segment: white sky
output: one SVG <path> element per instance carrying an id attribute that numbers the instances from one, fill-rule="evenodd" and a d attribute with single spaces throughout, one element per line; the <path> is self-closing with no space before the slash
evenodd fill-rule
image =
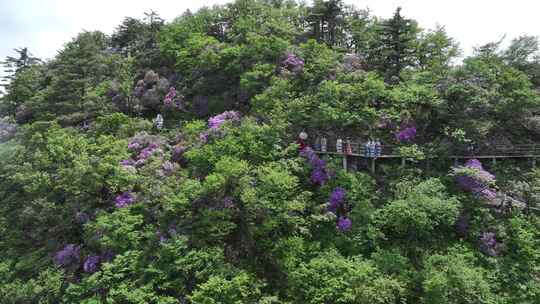
<path id="1" fill-rule="evenodd" d="M 27 46 L 34 55 L 43 58 L 51 58 L 62 45 L 83 30 L 100 30 L 109 34 L 126 16 L 142 17 L 143 12 L 153 9 L 169 22 L 187 9 L 195 10 L 201 7 L 231 2 L 227 0 L 92 0 L 88 1 L 74 0 L 0 0 L 0 61 L 8 55 L 13 55 L 12 48 Z M 433 28 L 437 23 L 445 26 L 449 35 L 457 40 L 466 54 L 471 54 L 472 47 L 499 40 L 505 33 L 508 41 L 515 37 L 525 34 L 540 36 L 540 0 L 534 0 L 373 0 L 345 0 L 349 4 L 353 4 L 360 8 L 369 7 L 374 15 L 386 18 L 390 17 L 397 6 L 402 6 L 404 16 L 418 20 L 422 28 Z"/>

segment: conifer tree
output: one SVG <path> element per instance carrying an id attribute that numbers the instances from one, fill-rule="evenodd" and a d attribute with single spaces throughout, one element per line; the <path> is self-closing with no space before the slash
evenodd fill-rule
<path id="1" fill-rule="evenodd" d="M 400 74 L 402 70 L 415 64 L 416 37 L 419 30 L 416 21 L 404 18 L 401 14 L 401 8 L 399 7 L 392 18 L 382 22 L 378 31 L 378 39 L 374 41 L 374 45 L 370 51 L 370 63 L 384 75 L 386 81 L 392 83 L 399 82 Z"/>
<path id="2" fill-rule="evenodd" d="M 7 56 L 5 60 L 0 63 L 5 69 L 6 76 L 1 79 L 3 83 L 0 86 L 1 87 L 7 86 L 10 81 L 14 79 L 15 76 L 18 71 L 32 65 L 40 63 L 42 61 L 38 58 L 33 56 L 29 51 L 27 47 L 22 48 L 17 48 L 13 50 L 17 53 L 16 57 L 11 56 Z"/>

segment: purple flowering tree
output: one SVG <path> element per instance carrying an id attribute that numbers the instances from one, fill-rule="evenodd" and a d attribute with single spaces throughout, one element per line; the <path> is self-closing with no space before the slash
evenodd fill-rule
<path id="1" fill-rule="evenodd" d="M 116 197 L 115 200 L 115 206 L 119 208 L 123 208 L 128 206 L 132 204 L 136 201 L 136 198 L 133 193 L 129 192 L 124 192 Z"/>
<path id="2" fill-rule="evenodd" d="M 346 192 L 346 190 L 340 187 L 336 187 L 332 192 L 329 199 L 328 206 L 328 211 L 333 213 L 336 214 L 339 208 L 342 207 L 345 200 Z"/>
<path id="3" fill-rule="evenodd" d="M 494 200 L 498 194 L 493 188 L 495 181 L 495 176 L 484 169 L 480 161 L 476 159 L 469 159 L 464 166 L 457 167 L 452 169 L 452 175 L 455 176 L 457 182 L 461 188 L 474 194 L 479 197 L 489 200 Z"/>
<path id="4" fill-rule="evenodd" d="M 483 232 L 479 239 L 479 245 L 481 250 L 486 254 L 490 256 L 496 256 L 500 253 L 501 245 L 501 244 L 497 242 L 496 238 L 496 234 L 492 232 Z"/>
<path id="5" fill-rule="evenodd" d="M 306 147 L 300 151 L 300 155 L 306 158 L 310 164 L 312 168 L 311 179 L 314 183 L 319 185 L 323 185 L 330 179 L 330 175 L 326 167 L 326 162 L 318 157 L 314 150 L 309 147 Z"/>
<path id="6" fill-rule="evenodd" d="M 416 136 L 417 132 L 416 128 L 414 127 L 408 127 L 401 129 L 396 135 L 396 139 L 401 142 L 410 142 L 414 140 Z"/>
<path id="7" fill-rule="evenodd" d="M 346 232 L 350 230 L 352 224 L 351 220 L 347 216 L 348 211 L 345 205 L 346 193 L 346 189 L 339 187 L 337 187 L 331 192 L 328 203 L 328 208 L 327 206 L 328 211 L 336 215 L 340 214 L 339 215 L 336 226 L 337 229 L 342 232 Z"/>
<path id="8" fill-rule="evenodd" d="M 168 92 L 165 96 L 163 102 L 165 106 L 173 106 L 177 109 L 179 110 L 183 110 L 184 108 L 184 101 L 182 96 L 178 94 L 175 88 L 174 87 L 170 87 Z"/>
<path id="9" fill-rule="evenodd" d="M 212 117 L 208 119 L 208 127 L 213 130 L 217 130 L 218 129 L 227 121 L 237 121 L 241 118 L 239 112 L 235 111 L 226 111 L 222 113 Z"/>
<path id="10" fill-rule="evenodd" d="M 54 258 L 54 263 L 59 266 L 67 268 L 67 267 L 79 265 L 80 261 L 80 246 L 73 244 L 68 244 L 61 250 L 55 253 Z"/>
<path id="11" fill-rule="evenodd" d="M 303 71 L 304 66 L 305 62 L 295 54 L 293 53 L 288 53 L 282 62 L 282 67 L 294 73 L 299 73 Z"/>
<path id="12" fill-rule="evenodd" d="M 346 232 L 349 231 L 352 225 L 352 223 L 350 219 L 344 216 L 340 216 L 337 223 L 337 229 L 342 232 Z"/>
<path id="13" fill-rule="evenodd" d="M 199 136 L 200 142 L 204 144 L 208 143 L 211 137 L 219 137 L 224 135 L 221 129 L 220 129 L 223 124 L 228 121 L 239 121 L 241 117 L 240 113 L 236 111 L 226 111 L 208 119 L 208 130 L 203 132 Z"/>
<path id="14" fill-rule="evenodd" d="M 97 271 L 99 267 L 101 260 L 101 256 L 97 255 L 89 255 L 85 260 L 83 266 L 83 270 L 88 273 L 93 273 Z"/>
<path id="15" fill-rule="evenodd" d="M 167 105 L 172 105 L 172 104 L 175 99 L 177 95 L 177 92 L 175 88 L 171 86 L 167 94 L 165 95 L 164 100 L 164 104 Z"/>

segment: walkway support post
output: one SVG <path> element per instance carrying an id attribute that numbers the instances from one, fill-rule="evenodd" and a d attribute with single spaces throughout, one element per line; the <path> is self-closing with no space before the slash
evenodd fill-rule
<path id="1" fill-rule="evenodd" d="M 406 159 L 403 157 L 401 160 L 401 167 L 404 168 L 405 168 L 406 163 Z"/>
<path id="2" fill-rule="evenodd" d="M 347 160 L 347 155 L 345 154 L 343 154 L 343 170 L 346 171 L 347 171 L 348 167 Z"/>
<path id="3" fill-rule="evenodd" d="M 372 174 L 375 174 L 375 158 L 371 158 L 371 170 Z"/>

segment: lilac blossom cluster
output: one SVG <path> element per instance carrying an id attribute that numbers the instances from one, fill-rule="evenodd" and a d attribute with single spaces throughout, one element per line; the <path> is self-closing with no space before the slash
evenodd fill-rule
<path id="1" fill-rule="evenodd" d="M 498 193 L 493 189 L 491 187 L 495 181 L 495 176 L 484 169 L 480 161 L 476 159 L 469 159 L 464 166 L 458 167 L 453 169 L 453 174 L 456 178 L 456 180 L 460 187 L 476 195 L 476 196 L 491 200 L 495 199 Z"/>
<path id="2" fill-rule="evenodd" d="M 301 150 L 300 155 L 306 158 L 312 167 L 311 180 L 316 184 L 323 185 L 330 179 L 330 175 L 326 167 L 326 162 L 318 157 L 314 150 L 309 147 L 305 147 L 305 148 Z"/>
<path id="3" fill-rule="evenodd" d="M 97 255 L 89 255 L 85 260 L 83 264 L 83 270 L 88 273 L 93 273 L 97 271 L 101 262 L 101 256 Z"/>
<path id="4" fill-rule="evenodd" d="M 176 90 L 174 87 L 170 87 L 168 92 L 165 96 L 163 101 L 165 106 L 170 106 L 174 105 L 177 109 L 182 109 L 183 107 L 183 101 L 182 97 L 178 95 Z"/>
<path id="5" fill-rule="evenodd" d="M 222 113 L 213 117 L 209 118 L 208 123 L 208 127 L 211 129 L 215 130 L 219 129 L 221 125 L 227 121 L 236 121 L 240 119 L 240 114 L 236 111 L 226 111 Z"/>
<path id="6" fill-rule="evenodd" d="M 329 199 L 328 206 L 328 211 L 334 214 L 341 214 L 338 219 L 336 227 L 339 231 L 344 232 L 349 231 L 352 224 L 351 220 L 347 216 L 347 211 L 345 207 L 346 190 L 340 187 L 336 187 L 332 192 Z"/>
<path id="7" fill-rule="evenodd" d="M 59 266 L 66 267 L 77 265 L 79 264 L 80 260 L 80 246 L 73 244 L 68 244 L 61 250 L 55 253 L 54 258 L 54 263 Z"/>
<path id="8" fill-rule="evenodd" d="M 337 227 L 341 232 L 344 232 L 349 231 L 352 225 L 352 223 L 350 219 L 344 216 L 340 216 L 338 220 Z"/>
<path id="9" fill-rule="evenodd" d="M 226 111 L 208 119 L 208 124 L 209 130 L 202 132 L 199 136 L 199 140 L 204 144 L 208 143 L 210 137 L 218 137 L 224 135 L 220 129 L 220 128 L 225 122 L 230 121 L 239 121 L 241 116 L 239 112 L 235 111 Z"/>
<path id="10" fill-rule="evenodd" d="M 61 250 L 55 253 L 54 258 L 54 263 L 59 266 L 73 270 L 79 269 L 81 261 L 81 256 L 80 251 L 82 245 L 68 244 Z M 84 260 L 82 267 L 83 271 L 89 273 L 93 273 L 97 271 L 103 262 L 111 261 L 113 257 L 113 253 L 110 251 L 106 251 L 101 255 L 88 255 Z"/>
<path id="11" fill-rule="evenodd" d="M 401 129 L 396 135 L 396 139 L 401 142 L 408 142 L 413 141 L 416 136 L 417 131 L 415 127 L 408 127 Z"/>
<path id="12" fill-rule="evenodd" d="M 186 147 L 185 147 L 181 145 L 178 145 L 173 148 L 171 159 L 175 162 L 180 163 L 181 163 L 185 160 L 184 158 L 184 154 L 186 151 Z"/>
<path id="13" fill-rule="evenodd" d="M 337 211 L 343 204 L 345 200 L 346 194 L 346 190 L 340 187 L 336 187 L 332 192 L 329 199 L 328 206 L 328 211 L 329 211 L 335 214 Z"/>
<path id="14" fill-rule="evenodd" d="M 293 53 L 289 53 L 282 62 L 282 66 L 286 68 L 288 70 L 294 73 L 298 73 L 302 71 L 304 67 L 305 62 L 295 54 Z"/>
<path id="15" fill-rule="evenodd" d="M 136 201 L 136 199 L 135 195 L 131 192 L 123 192 L 123 193 L 115 197 L 115 206 L 118 208 L 123 208 L 128 206 L 132 204 Z"/>
<path id="16" fill-rule="evenodd" d="M 114 254 L 110 251 L 107 250 L 100 255 L 90 255 L 85 258 L 83 265 L 83 271 L 87 273 L 93 273 L 99 270 L 100 267 L 102 263 L 112 261 Z"/>
<path id="17" fill-rule="evenodd" d="M 145 134 L 141 134 L 134 137 L 128 144 L 128 150 L 134 154 L 131 158 L 121 161 L 120 164 L 125 167 L 139 167 L 143 166 L 150 157 L 157 152 L 160 151 L 160 145 L 159 141 L 155 138 L 151 136 Z"/>
<path id="18" fill-rule="evenodd" d="M 480 249 L 485 253 L 490 256 L 497 256 L 499 253 L 502 245 L 497 242 L 495 233 L 491 232 L 483 232 L 479 239 L 480 245 Z"/>

